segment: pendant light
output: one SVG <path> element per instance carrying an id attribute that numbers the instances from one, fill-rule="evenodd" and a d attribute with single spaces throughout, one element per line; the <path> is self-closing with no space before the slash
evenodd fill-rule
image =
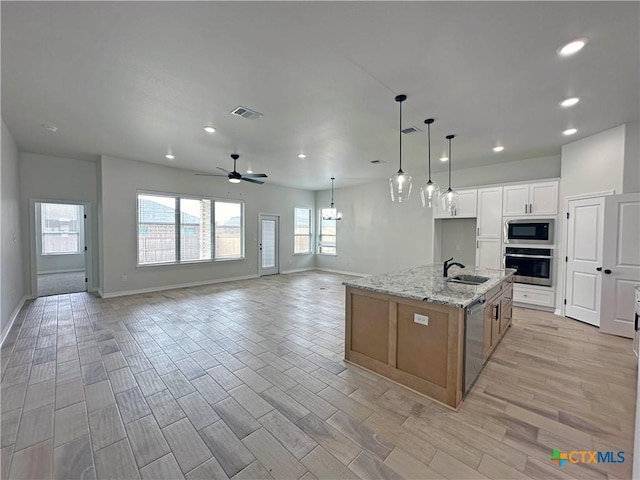
<path id="1" fill-rule="evenodd" d="M 448 144 L 449 170 L 449 186 L 447 190 L 441 190 L 440 195 L 440 202 L 442 202 L 444 209 L 453 215 L 457 209 L 458 199 L 458 193 L 454 191 L 451 187 L 451 165 L 452 161 L 451 150 L 451 141 L 456 135 L 447 135 L 446 138 L 448 140 Z"/>
<path id="2" fill-rule="evenodd" d="M 389 182 L 390 186 L 391 200 L 400 203 L 409 199 L 412 186 L 412 177 L 402 171 L 402 102 L 407 99 L 406 95 L 397 95 L 394 100 L 400 104 L 399 141 L 399 168 L 398 172 L 390 177 Z"/>
<path id="3" fill-rule="evenodd" d="M 431 156 L 430 133 L 430 126 L 434 123 L 434 119 L 427 119 L 423 122 L 427 125 L 428 133 L 428 180 L 421 188 L 420 192 L 423 207 L 430 208 L 437 206 L 437 202 L 439 194 L 439 186 L 431 180 Z"/>
<path id="4" fill-rule="evenodd" d="M 342 213 L 337 211 L 334 206 L 333 194 L 335 177 L 331 177 L 332 186 L 331 189 L 331 205 L 329 210 L 329 214 L 325 214 L 322 216 L 323 220 L 342 220 Z M 324 213 L 328 209 L 323 209 Z"/>

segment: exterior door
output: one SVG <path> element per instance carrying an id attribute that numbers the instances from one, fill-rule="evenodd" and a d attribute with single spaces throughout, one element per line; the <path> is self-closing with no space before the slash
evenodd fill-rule
<path id="1" fill-rule="evenodd" d="M 633 338 L 634 316 L 634 286 L 640 282 L 640 214 L 640 194 L 624 194 L 605 197 L 604 244 L 604 250 L 600 274 L 602 278 L 602 307 L 600 328 L 603 332 Z"/>
<path id="2" fill-rule="evenodd" d="M 565 295 L 566 301 L 566 316 L 600 327 L 601 287 L 602 274 L 596 269 L 602 266 L 604 223 L 604 197 L 599 197 L 569 201 L 568 235 Z"/>
<path id="3" fill-rule="evenodd" d="M 260 214 L 259 219 L 259 274 L 261 276 L 270 275 L 279 273 L 279 216 Z"/>

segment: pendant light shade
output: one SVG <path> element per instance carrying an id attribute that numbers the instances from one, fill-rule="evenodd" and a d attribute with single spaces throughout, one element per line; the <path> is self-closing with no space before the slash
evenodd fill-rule
<path id="1" fill-rule="evenodd" d="M 451 184 L 451 165 L 452 161 L 451 150 L 451 141 L 456 135 L 449 135 L 445 137 L 448 141 L 449 171 L 449 186 L 447 190 L 441 190 L 440 195 L 440 201 L 446 211 L 450 212 L 453 216 L 458 205 L 458 193 L 452 189 Z"/>
<path id="2" fill-rule="evenodd" d="M 397 95 L 394 100 L 400 104 L 399 127 L 399 169 L 397 173 L 391 176 L 389 180 L 390 188 L 391 200 L 395 202 L 401 203 L 409 198 L 412 186 L 412 177 L 404 172 L 402 169 L 402 102 L 407 99 L 406 95 Z"/>
<path id="3" fill-rule="evenodd" d="M 423 122 L 427 125 L 428 135 L 428 180 L 421 188 L 420 192 L 423 207 L 429 208 L 436 207 L 439 194 L 440 187 L 431 180 L 431 156 L 430 133 L 430 127 L 433 122 L 434 124 L 434 119 L 427 119 Z"/>
<path id="4" fill-rule="evenodd" d="M 333 193 L 335 177 L 332 177 L 331 180 L 332 184 L 331 191 L 331 204 L 330 209 L 323 209 L 323 217 L 322 215 L 323 220 L 342 220 L 342 213 L 337 211 L 337 210 L 334 206 Z"/>

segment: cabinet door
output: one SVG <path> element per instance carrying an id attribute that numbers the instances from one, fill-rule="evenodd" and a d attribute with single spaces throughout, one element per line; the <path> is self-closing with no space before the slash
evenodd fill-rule
<path id="1" fill-rule="evenodd" d="M 495 238 L 501 239 L 502 227 L 502 187 L 494 187 L 490 188 L 477 189 L 477 236 Z"/>
<path id="2" fill-rule="evenodd" d="M 512 313 L 512 303 L 511 298 L 507 298 L 506 296 L 501 299 L 500 326 L 499 330 L 500 336 L 503 336 L 508 327 L 511 323 Z"/>
<path id="3" fill-rule="evenodd" d="M 522 185 L 509 185 L 503 187 L 503 216 L 520 216 L 528 214 L 529 194 L 529 184 L 524 184 Z"/>
<path id="4" fill-rule="evenodd" d="M 558 182 L 546 182 L 534 183 L 530 185 L 530 206 L 529 213 L 535 215 L 557 215 L 558 211 Z"/>
<path id="5" fill-rule="evenodd" d="M 501 241 L 497 238 L 486 238 L 478 237 L 476 242 L 477 246 L 476 251 L 476 267 L 493 268 L 502 268 Z"/>
<path id="6" fill-rule="evenodd" d="M 470 218 L 475 218 L 477 214 L 477 189 L 471 189 L 469 190 L 462 190 L 458 191 L 458 206 L 455 212 L 455 217 Z"/>

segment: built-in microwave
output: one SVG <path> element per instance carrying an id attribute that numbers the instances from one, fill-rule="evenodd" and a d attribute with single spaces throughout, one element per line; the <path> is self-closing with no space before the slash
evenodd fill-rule
<path id="1" fill-rule="evenodd" d="M 507 244 L 535 244 L 550 245 L 554 243 L 554 219 L 506 219 L 504 227 L 504 242 Z"/>

